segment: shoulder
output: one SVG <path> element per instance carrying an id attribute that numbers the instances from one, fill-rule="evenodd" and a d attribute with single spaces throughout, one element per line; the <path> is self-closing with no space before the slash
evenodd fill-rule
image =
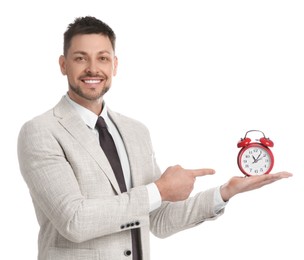
<path id="1" fill-rule="evenodd" d="M 113 123 L 120 125 L 118 126 L 127 127 L 132 127 L 137 129 L 141 129 L 143 131 L 149 131 L 146 125 L 142 123 L 142 122 L 138 120 L 122 114 L 117 112 L 111 111 L 113 110 L 108 109 L 109 114 L 110 118 L 115 122 Z"/>
<path id="2" fill-rule="evenodd" d="M 56 115 L 57 113 L 58 115 L 57 109 L 61 107 L 63 103 L 63 99 L 52 108 L 28 120 L 21 126 L 19 134 L 19 138 L 24 137 L 22 138 L 33 137 L 38 137 L 46 134 L 52 132 L 52 129 L 54 129 L 57 127 L 60 116 Z"/>
<path id="3" fill-rule="evenodd" d="M 112 119 L 114 123 L 121 133 L 123 133 L 125 137 L 126 136 L 135 140 L 141 140 L 139 139 L 145 140 L 149 140 L 151 139 L 150 132 L 146 125 L 142 123 L 142 122 L 138 120 L 122 114 L 117 112 L 114 112 L 110 110 L 108 110 L 110 118 Z"/>
<path id="4" fill-rule="evenodd" d="M 47 124 L 50 124 L 50 121 L 52 117 L 53 111 L 52 109 L 51 109 L 47 111 L 30 119 L 23 124 L 21 128 L 21 131 L 23 131 L 27 129 L 34 129 L 38 130 L 40 128 L 45 128 L 46 123 Z"/>
<path id="5" fill-rule="evenodd" d="M 45 150 L 49 147 L 49 142 L 55 141 L 54 138 L 52 127 L 53 129 L 55 124 L 56 126 L 56 122 L 54 122 L 53 112 L 54 111 L 50 110 L 29 120 L 22 125 L 19 132 L 17 142 L 18 152 L 18 156 L 21 158 L 27 154 L 33 153 L 38 150 L 40 151 Z"/>
<path id="6" fill-rule="evenodd" d="M 52 108 L 40 114 L 25 122 L 22 126 L 20 131 L 38 132 L 43 131 L 52 131 L 52 129 L 55 129 L 58 125 L 59 120 L 60 120 L 65 117 L 66 118 L 70 117 L 76 114 L 73 108 L 67 102 L 63 96 L 62 99 Z"/>

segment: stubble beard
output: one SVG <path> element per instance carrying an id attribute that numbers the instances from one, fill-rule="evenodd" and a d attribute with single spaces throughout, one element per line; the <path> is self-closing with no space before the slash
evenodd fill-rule
<path id="1" fill-rule="evenodd" d="M 95 92 L 97 91 L 92 89 L 90 93 L 84 93 L 80 87 L 78 86 L 74 86 L 69 83 L 69 89 L 76 94 L 81 97 L 89 101 L 94 101 L 99 99 L 105 95 L 108 91 L 110 88 L 110 86 L 104 86 L 100 92 Z"/>

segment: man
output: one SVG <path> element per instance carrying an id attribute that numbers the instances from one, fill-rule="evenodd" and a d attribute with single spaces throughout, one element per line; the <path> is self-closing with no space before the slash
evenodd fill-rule
<path id="1" fill-rule="evenodd" d="M 64 34 L 64 55 L 60 56 L 59 61 L 61 71 L 67 78 L 69 87 L 67 93 L 54 108 L 26 123 L 20 131 L 18 142 L 18 155 L 21 172 L 29 188 L 40 227 L 38 260 L 46 260 L 135 259 L 149 260 L 149 230 L 159 237 L 166 237 L 185 229 L 193 227 L 206 220 L 215 219 L 222 214 L 227 201 L 236 194 L 258 188 L 280 179 L 290 177 L 290 173 L 285 172 L 248 178 L 234 177 L 224 185 L 199 193 L 193 197 L 189 197 L 196 177 L 213 174 L 214 170 L 208 169 L 187 170 L 178 165 L 169 167 L 162 175 L 155 161 L 148 130 L 141 123 L 110 110 L 104 100 L 104 94 L 110 89 L 113 77 L 117 72 L 117 58 L 115 54 L 115 34 L 109 26 L 94 17 L 76 18 Z M 111 148 L 111 156 L 107 153 Z M 111 161 L 117 156 L 117 161 Z M 114 140 L 115 146 L 111 145 Z"/>

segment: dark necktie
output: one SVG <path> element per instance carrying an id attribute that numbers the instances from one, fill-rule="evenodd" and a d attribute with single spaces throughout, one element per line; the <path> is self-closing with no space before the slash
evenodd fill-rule
<path id="1" fill-rule="evenodd" d="M 99 133 L 99 137 L 100 145 L 102 148 L 112 168 L 118 182 L 121 192 L 126 192 L 127 190 L 123 173 L 122 168 L 120 161 L 115 144 L 111 135 L 107 129 L 107 125 L 102 117 L 99 117 L 96 124 L 96 127 Z"/>
<path id="2" fill-rule="evenodd" d="M 107 129 L 107 125 L 102 117 L 98 117 L 97 123 L 96 124 L 96 128 L 99 133 L 99 137 L 100 145 L 104 152 L 112 168 L 115 175 L 121 191 L 122 193 L 127 191 L 127 190 L 123 173 L 122 168 L 120 161 L 114 141 L 111 135 Z M 140 254 L 139 229 L 131 229 L 132 239 L 132 260 L 141 260 Z M 130 254 L 130 251 L 126 251 L 127 254 Z"/>

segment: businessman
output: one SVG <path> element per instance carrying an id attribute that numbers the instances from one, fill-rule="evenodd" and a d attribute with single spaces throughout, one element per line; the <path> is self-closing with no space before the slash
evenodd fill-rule
<path id="1" fill-rule="evenodd" d="M 93 260 L 98 259 L 117 260 L 121 259 L 150 260 L 149 243 L 149 231 L 159 237 L 164 238 L 178 232 L 195 226 L 207 220 L 213 220 L 223 214 L 226 205 L 233 196 L 239 193 L 259 188 L 278 180 L 290 177 L 291 173 L 285 172 L 247 178 L 234 177 L 224 184 L 199 193 L 190 197 L 196 177 L 214 174 L 214 169 L 185 169 L 178 165 L 168 167 L 165 172 L 161 173 L 156 163 L 148 130 L 142 123 L 110 110 L 103 97 L 111 87 L 113 78 L 117 72 L 118 59 L 115 54 L 115 33 L 108 25 L 94 17 L 87 16 L 78 18 L 70 24 L 64 34 L 63 55 L 58 59 L 62 74 L 67 77 L 68 90 L 55 107 L 27 122 L 22 126 L 18 140 L 18 154 L 20 169 L 31 195 L 40 228 L 38 243 L 38 260 Z"/>

